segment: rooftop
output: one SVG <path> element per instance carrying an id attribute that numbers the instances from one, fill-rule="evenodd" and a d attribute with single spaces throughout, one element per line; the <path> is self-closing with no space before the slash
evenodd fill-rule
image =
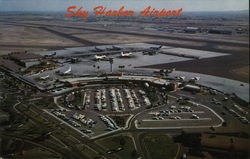
<path id="1" fill-rule="evenodd" d="M 0 57 L 0 66 L 2 66 L 6 68 L 7 68 L 12 71 L 17 72 L 23 67 L 19 65 L 18 65 L 13 61 L 6 59 L 2 59 L 4 58 Z"/>
<path id="2" fill-rule="evenodd" d="M 25 60 L 34 59 L 38 59 L 42 58 L 42 56 L 37 54 L 29 53 L 21 52 L 17 52 L 19 53 L 13 53 L 9 54 L 10 57 L 18 60 Z"/>

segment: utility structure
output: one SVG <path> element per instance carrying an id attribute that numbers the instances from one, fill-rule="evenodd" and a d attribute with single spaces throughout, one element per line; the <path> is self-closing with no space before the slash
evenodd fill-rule
<path id="1" fill-rule="evenodd" d="M 112 67 L 114 59 L 113 58 L 109 58 L 110 67 L 110 71 L 112 74 L 113 70 L 113 65 Z"/>

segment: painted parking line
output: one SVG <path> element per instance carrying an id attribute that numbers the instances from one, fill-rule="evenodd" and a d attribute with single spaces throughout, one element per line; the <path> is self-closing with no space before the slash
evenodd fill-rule
<path id="1" fill-rule="evenodd" d="M 203 111 L 196 111 L 192 112 L 180 112 L 168 113 L 171 114 L 191 114 L 189 113 L 195 114 L 193 113 L 198 114 L 206 113 Z M 156 113 L 160 113 L 158 112 L 151 112 L 147 114 L 152 114 L 152 115 Z"/>
<path id="2" fill-rule="evenodd" d="M 141 120 L 144 122 L 157 122 L 162 121 L 166 122 L 179 121 L 208 121 L 213 119 L 209 118 L 200 118 L 198 119 L 165 119 L 159 120 L 147 119 Z"/>
<path id="3" fill-rule="evenodd" d="M 207 125 L 193 126 L 174 126 L 170 127 L 172 126 L 165 127 L 159 126 L 161 127 L 153 127 L 139 126 L 138 123 L 138 119 L 137 121 L 136 119 L 135 124 L 136 129 L 147 130 L 180 130 L 185 129 L 196 128 L 194 129 L 201 128 L 208 128 L 212 127 L 216 128 L 221 126 L 221 124 L 213 125 L 209 125 L 211 124 Z"/>

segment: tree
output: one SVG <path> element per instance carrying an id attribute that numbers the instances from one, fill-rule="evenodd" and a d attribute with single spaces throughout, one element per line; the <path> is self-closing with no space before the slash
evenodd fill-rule
<path id="1" fill-rule="evenodd" d="M 227 126 L 227 122 L 223 122 L 222 125 L 222 126 L 226 127 Z"/>
<path id="2" fill-rule="evenodd" d="M 134 159 L 135 158 L 139 156 L 138 152 L 134 149 L 131 153 L 131 155 Z"/>
<path id="3" fill-rule="evenodd" d="M 122 137 L 120 140 L 120 145 L 124 146 L 126 144 L 126 140 Z"/>
<path id="4" fill-rule="evenodd" d="M 212 126 L 209 128 L 213 131 L 215 131 L 215 128 Z"/>

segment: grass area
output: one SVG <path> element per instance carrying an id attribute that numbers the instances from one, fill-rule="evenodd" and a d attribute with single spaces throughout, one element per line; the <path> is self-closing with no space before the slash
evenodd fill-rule
<path id="1" fill-rule="evenodd" d="M 174 143 L 172 139 L 169 137 L 165 135 L 149 135 L 144 138 L 144 141 L 146 148 L 152 159 L 174 159 L 177 153 L 178 149 L 178 144 Z"/>
<path id="2" fill-rule="evenodd" d="M 106 148 L 107 151 L 114 150 L 115 150 L 120 147 L 124 148 L 123 149 L 123 150 L 116 152 L 114 152 L 118 155 L 123 159 L 135 159 L 138 157 L 135 154 L 136 150 L 135 152 L 134 144 L 131 137 L 123 135 L 118 135 L 120 136 L 115 136 L 106 138 L 98 141 L 96 142 L 98 143 L 105 148 Z"/>
<path id="3" fill-rule="evenodd" d="M 155 88 L 148 88 L 146 89 L 145 90 L 146 94 L 152 104 L 153 105 L 157 103 L 158 101 L 159 103 L 159 97 L 157 93 L 155 92 L 159 91 Z"/>
<path id="4" fill-rule="evenodd" d="M 15 156 L 15 158 L 20 159 L 32 159 L 37 158 L 42 159 L 46 159 L 50 158 L 51 159 L 55 158 L 55 159 L 59 157 L 54 154 L 52 154 L 52 153 L 40 148 L 32 148 L 34 149 L 30 149 L 21 151 L 21 153 Z"/>
<path id="5" fill-rule="evenodd" d="M 53 98 L 44 98 L 41 100 L 37 100 L 32 102 L 33 104 L 41 108 L 46 109 L 53 109 L 57 108 L 57 105 L 54 103 Z"/>
<path id="6" fill-rule="evenodd" d="M 0 101 L 0 109 L 4 110 L 2 111 L 10 112 L 10 110 L 11 110 L 13 105 L 18 102 L 17 101 L 17 100 L 16 96 L 10 95 L 12 94 L 8 94 L 4 97 L 7 97 L 5 99 Z"/>
<path id="7" fill-rule="evenodd" d="M 84 145 L 78 145 L 77 148 L 84 154 L 90 158 L 92 158 L 92 159 L 100 157 L 100 155 L 96 152 L 90 148 Z"/>
<path id="8" fill-rule="evenodd" d="M 231 150 L 232 149 L 239 150 L 243 150 L 247 151 L 250 145 L 249 140 L 248 138 L 242 138 L 230 136 L 216 135 L 202 134 L 201 138 L 201 142 L 202 146 L 206 146 L 211 147 L 225 149 Z"/>
<path id="9" fill-rule="evenodd" d="M 44 122 L 44 118 L 37 113 L 33 111 L 28 110 L 24 110 L 26 111 L 23 111 L 25 115 L 19 116 L 21 117 L 25 120 L 16 120 L 21 122 L 12 122 L 11 127 L 7 128 L 5 131 L 5 133 L 9 134 L 24 135 L 32 136 L 36 137 L 42 134 L 49 133 L 47 132 L 51 131 L 49 127 L 44 125 L 39 124 L 30 119 L 29 119 L 25 117 L 26 115 L 30 117 L 35 117 L 33 118 L 37 120 L 36 121 Z M 24 107 L 23 105 L 22 109 Z"/>
<path id="10" fill-rule="evenodd" d="M 74 96 L 74 100 L 70 102 L 72 104 L 76 106 L 83 106 L 83 94 L 81 93 L 76 93 Z"/>
<path id="11" fill-rule="evenodd" d="M 3 158 L 7 158 L 24 159 L 44 159 L 51 158 L 49 159 L 58 158 L 57 154 L 54 154 L 54 153 L 44 149 L 36 146 L 31 143 L 26 142 L 21 140 L 14 137 L 10 137 L 3 135 L 1 136 L 2 142 L 2 147 L 1 147 Z M 14 154 L 14 156 L 10 157 L 11 156 L 6 154 Z M 3 146 L 6 145 L 8 146 Z"/>
<path id="12" fill-rule="evenodd" d="M 108 116 L 112 119 L 113 119 L 113 120 L 117 125 L 117 126 L 121 127 L 125 127 L 126 122 L 130 116 L 130 115 L 116 116 L 112 115 Z"/>

